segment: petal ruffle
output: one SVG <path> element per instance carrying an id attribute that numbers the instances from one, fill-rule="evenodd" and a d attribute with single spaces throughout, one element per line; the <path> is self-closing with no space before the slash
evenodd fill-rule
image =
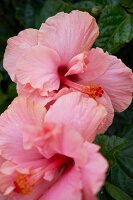
<path id="1" fill-rule="evenodd" d="M 43 157 L 49 158 L 56 154 L 64 155 L 68 157 L 73 159 L 79 166 L 84 164 L 86 162 L 87 158 L 87 151 L 85 146 L 84 145 L 83 140 L 84 142 L 83 138 L 80 133 L 74 130 L 68 126 L 62 124 L 62 125 L 59 124 L 58 126 L 56 123 L 56 128 L 54 128 L 54 130 L 46 140 L 45 138 L 45 146 L 44 144 L 40 146 L 40 145 L 37 144 L 37 146 L 42 154 L 45 156 Z"/>
<path id="2" fill-rule="evenodd" d="M 52 101 L 53 99 L 54 101 L 54 97 L 56 94 L 56 92 L 52 91 L 54 92 L 49 92 L 47 96 L 46 97 L 44 93 L 43 95 L 43 92 L 39 89 L 35 89 L 29 84 L 27 84 L 23 85 L 18 82 L 17 85 L 17 91 L 19 96 L 23 96 L 28 98 L 44 106 L 48 103 Z M 57 94 L 58 96 L 58 93 Z"/>
<path id="3" fill-rule="evenodd" d="M 110 98 L 115 111 L 120 112 L 124 110 L 128 107 L 132 100 L 133 86 L 133 75 L 132 70 L 125 66 L 125 65 L 121 60 L 114 56 L 109 55 L 108 53 L 104 53 L 102 49 L 98 48 L 90 50 L 90 61 L 88 65 L 87 71 L 82 74 L 78 74 L 80 81 L 78 82 L 87 83 L 94 83 L 100 85 L 104 90 Z"/>
<path id="4" fill-rule="evenodd" d="M 109 97 L 106 93 L 105 91 L 103 95 L 101 98 L 98 98 L 97 96 L 96 101 L 98 102 L 105 107 L 107 112 L 107 116 L 105 120 L 103 120 L 103 121 L 98 128 L 98 133 L 105 133 L 105 132 L 109 127 L 112 123 L 113 121 L 114 115 L 114 111 L 111 101 Z"/>
<path id="5" fill-rule="evenodd" d="M 99 48 L 94 49 L 93 47 L 88 53 L 88 65 L 85 72 L 81 74 L 79 74 L 79 78 L 81 79 L 81 82 L 88 83 L 88 81 L 92 81 L 94 80 L 103 74 L 104 74 L 107 69 L 108 69 L 109 65 L 109 61 L 108 54 L 103 52 L 103 50 Z"/>
<path id="6" fill-rule="evenodd" d="M 99 146 L 90 143 L 86 143 L 86 147 L 88 148 L 88 162 L 81 170 L 81 178 L 83 182 L 84 191 L 87 197 L 88 189 L 88 187 L 93 194 L 95 194 L 99 191 L 103 184 L 105 179 L 105 174 L 108 168 L 108 164 L 104 157 L 98 152 L 99 148 Z"/>
<path id="7" fill-rule="evenodd" d="M 20 32 L 18 35 L 19 36 L 15 36 L 9 39 L 7 43 L 9 43 L 8 44 L 5 51 L 3 64 L 5 69 L 7 70 L 12 80 L 15 81 L 15 78 L 16 64 L 19 59 L 24 54 L 26 49 L 36 45 L 38 44 L 38 30 L 30 28 Z"/>
<path id="8" fill-rule="evenodd" d="M 55 200 L 55 197 L 58 197 L 58 200 L 69 200 L 67 199 L 74 200 L 82 200 L 82 195 L 81 191 L 82 187 L 81 182 L 79 170 L 74 167 L 71 168 L 73 169 L 70 169 L 63 175 L 60 178 L 46 193 L 40 200 Z"/>
<path id="9" fill-rule="evenodd" d="M 51 107 L 46 115 L 45 119 L 47 122 L 51 122 L 59 124 L 60 123 L 70 127 L 81 133 L 83 137 L 89 139 L 89 141 L 93 141 L 96 135 L 98 126 L 99 126 L 106 116 L 107 114 L 106 109 L 101 104 L 97 103 L 94 99 L 90 98 L 87 96 L 79 92 L 72 92 L 69 94 L 64 95 L 57 100 Z"/>
<path id="10" fill-rule="evenodd" d="M 28 50 L 25 53 L 17 63 L 17 70 L 16 75 L 17 73 L 17 78 L 21 84 L 30 84 L 33 88 L 38 89 L 39 89 L 45 93 L 47 94 L 48 91 L 58 90 L 60 84 L 60 80 L 58 74 L 58 67 L 60 63 L 60 59 L 57 53 L 53 50 L 49 48 L 42 46 L 36 46 L 34 47 L 33 47 Z"/>
<path id="11" fill-rule="evenodd" d="M 54 16 L 47 19 L 45 23 L 43 23 L 39 31 L 39 37 L 38 41 L 40 45 L 44 45 L 53 49 L 57 51 L 61 58 L 61 65 L 66 65 L 71 59 L 72 58 L 78 54 L 86 50 L 90 49 L 97 37 L 99 33 L 97 24 L 96 23 L 95 18 L 90 15 L 90 14 L 86 12 L 76 11 L 72 11 L 72 12 L 68 14 L 63 12 L 59 13 Z"/>
<path id="12" fill-rule="evenodd" d="M 12 103 L 9 107 L 0 117 L 0 147 L 2 156 L 8 160 L 18 163 L 37 160 L 41 159 L 42 157 L 36 148 L 33 148 L 29 150 L 28 151 L 24 149 L 23 142 L 23 130 L 27 124 L 30 125 L 37 127 L 40 127 L 44 120 L 45 115 L 45 111 L 44 107 L 27 100 L 25 98 L 17 97 Z"/>

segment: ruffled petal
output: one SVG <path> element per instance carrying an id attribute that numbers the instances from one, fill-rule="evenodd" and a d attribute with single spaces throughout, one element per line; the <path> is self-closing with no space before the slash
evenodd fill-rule
<path id="1" fill-rule="evenodd" d="M 111 101 L 109 97 L 106 93 L 105 91 L 103 95 L 101 98 L 98 98 L 97 96 L 96 101 L 103 105 L 106 109 L 107 113 L 107 116 L 99 126 L 98 129 L 98 133 L 105 133 L 105 132 L 109 127 L 112 123 L 113 122 L 114 114 L 114 109 L 112 105 Z"/>
<path id="2" fill-rule="evenodd" d="M 97 83 L 102 86 L 102 87 L 106 92 L 110 98 L 113 105 L 115 111 L 117 112 L 121 112 L 125 110 L 130 104 L 132 100 L 133 86 L 133 75 L 132 70 L 125 66 L 123 62 L 119 59 L 118 59 L 114 56 L 112 56 L 108 55 L 108 56 L 110 60 L 109 64 L 109 68 L 107 70 L 104 74 L 100 76 L 95 80 L 96 82 Z"/>
<path id="3" fill-rule="evenodd" d="M 18 36 L 15 36 L 9 39 L 7 42 L 8 45 L 7 46 L 5 52 L 3 64 L 4 67 L 8 72 L 12 80 L 15 81 L 16 64 L 19 59 L 24 54 L 26 49 L 36 45 L 38 44 L 38 30 L 30 28 L 31 29 L 26 29 L 18 34 Z"/>
<path id="4" fill-rule="evenodd" d="M 108 164 L 107 162 L 102 155 L 98 152 L 99 148 L 99 146 L 92 144 L 86 143 L 86 147 L 88 148 L 88 162 L 81 170 L 81 178 L 83 182 L 83 186 L 85 194 L 89 193 L 88 192 L 88 187 L 93 194 L 97 194 L 97 193 L 100 189 L 102 186 L 104 182 L 106 173 L 108 168 Z"/>
<path id="5" fill-rule="evenodd" d="M 95 18 L 90 15 L 90 14 L 86 12 L 76 11 L 72 11 L 72 12 L 68 14 L 63 12 L 59 13 L 52 17 L 48 18 L 44 24 L 43 23 L 39 31 L 39 44 L 44 45 L 53 49 L 57 51 L 61 58 L 61 65 L 66 65 L 70 60 L 72 58 L 83 51 L 90 49 L 97 37 L 99 33 L 97 24 L 96 23 Z"/>
<path id="6" fill-rule="evenodd" d="M 42 158 L 42 157 L 36 148 L 33 148 L 29 150 L 28 151 L 24 149 L 23 142 L 23 131 L 26 125 L 31 125 L 36 127 L 40 127 L 43 123 L 45 115 L 45 110 L 42 105 L 41 107 L 39 104 L 35 104 L 35 103 L 24 98 L 18 97 L 12 102 L 12 103 L 6 111 L 1 115 L 0 120 L 0 147 L 2 156 L 8 160 L 18 163 L 29 161 L 37 160 Z"/>
<path id="7" fill-rule="evenodd" d="M 82 193 L 81 191 L 82 187 L 80 178 L 80 174 L 78 170 L 74 166 L 73 168 L 69 170 L 63 175 L 60 178 L 44 195 L 40 200 L 55 200 L 55 197 L 58 197 L 58 200 L 69 200 L 67 199 L 74 200 L 82 200 Z"/>
<path id="8" fill-rule="evenodd" d="M 79 74 L 78 76 L 80 80 L 78 82 L 88 84 L 92 83 L 100 85 L 104 90 L 110 98 L 115 111 L 120 112 L 124 111 L 129 105 L 130 104 L 132 100 L 133 86 L 133 75 L 132 70 L 125 66 L 125 65 L 121 60 L 114 56 L 109 55 L 108 53 L 104 53 L 102 49 L 98 48 L 94 49 L 91 49 L 89 53 L 89 59 L 88 57 L 89 62 L 87 70 L 83 74 Z"/>
<path id="9" fill-rule="evenodd" d="M 108 53 L 104 53 L 102 49 L 98 48 L 94 49 L 93 47 L 88 53 L 88 65 L 85 72 L 81 74 L 78 75 L 80 76 L 78 76 L 81 82 L 87 83 L 88 81 L 92 81 L 99 77 L 101 75 L 107 70 L 109 66 L 109 62 Z"/>
<path id="10" fill-rule="evenodd" d="M 84 141 L 80 133 L 72 129 L 72 127 L 68 127 L 64 124 L 65 125 L 59 125 L 61 124 L 57 125 L 53 132 L 51 132 L 50 137 L 47 138 L 49 139 L 45 139 L 45 145 L 43 144 L 42 146 L 38 145 L 39 149 L 44 156 L 44 157 L 49 158 L 56 154 L 64 155 L 68 157 L 71 157 L 78 165 L 82 165 L 86 162 L 87 158 L 87 152 L 83 142 Z"/>
<path id="11" fill-rule="evenodd" d="M 17 83 L 17 91 L 19 96 L 23 96 L 28 98 L 44 106 L 48 103 L 53 100 L 54 96 L 55 94 L 56 96 L 56 92 L 52 91 L 54 92 L 49 92 L 47 96 L 46 97 L 40 89 L 34 89 L 29 83 L 24 85 L 23 85 L 18 82 Z"/>
<path id="12" fill-rule="evenodd" d="M 17 63 L 17 70 L 16 75 L 17 73 L 17 78 L 21 84 L 28 84 L 28 83 L 34 88 L 39 89 L 45 93 L 46 93 L 49 91 L 56 90 L 58 89 L 60 84 L 60 80 L 58 74 L 58 68 L 60 61 L 60 59 L 57 53 L 53 50 L 49 48 L 42 46 L 36 46 L 34 47 L 33 47 L 28 50 L 25 53 Z"/>
<path id="13" fill-rule="evenodd" d="M 51 122 L 59 124 L 64 124 L 69 127 L 74 129 L 81 133 L 83 137 L 88 139 L 91 141 L 95 138 L 97 131 L 98 126 L 99 126 L 106 116 L 107 114 L 106 109 L 101 104 L 97 103 L 94 99 L 90 98 L 87 96 L 79 92 L 72 92 L 69 94 L 64 95 L 57 100 L 50 108 L 46 115 L 45 119 L 47 122 Z"/>
<path id="14" fill-rule="evenodd" d="M 65 75 L 65 76 L 69 76 L 70 75 L 84 73 L 87 67 L 88 63 L 88 53 L 86 52 L 82 52 L 84 53 L 81 53 L 72 58 L 69 62 L 68 65 L 69 70 L 68 71 Z"/>

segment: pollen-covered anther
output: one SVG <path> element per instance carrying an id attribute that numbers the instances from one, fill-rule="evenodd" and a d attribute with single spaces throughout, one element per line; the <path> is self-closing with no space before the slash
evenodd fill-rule
<path id="1" fill-rule="evenodd" d="M 91 97 L 94 98 L 98 97 L 102 97 L 103 93 L 104 93 L 103 89 L 99 86 L 98 86 L 95 84 L 92 84 L 82 87 L 82 92 L 87 94 Z"/>
<path id="2" fill-rule="evenodd" d="M 15 188 L 15 192 L 20 193 L 25 195 L 31 193 L 35 184 L 34 180 L 28 175 L 20 174 L 19 174 L 16 178 L 14 182 Z"/>

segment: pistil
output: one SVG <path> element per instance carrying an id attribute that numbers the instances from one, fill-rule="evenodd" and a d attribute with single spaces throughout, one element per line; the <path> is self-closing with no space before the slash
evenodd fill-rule
<path id="1" fill-rule="evenodd" d="M 70 87 L 83 93 L 87 94 L 91 97 L 95 99 L 97 97 L 102 97 L 104 92 L 102 88 L 96 84 L 89 84 L 83 85 L 85 84 L 79 84 L 74 82 L 70 80 L 66 77 L 65 76 L 61 76 L 61 82 L 65 85 Z"/>

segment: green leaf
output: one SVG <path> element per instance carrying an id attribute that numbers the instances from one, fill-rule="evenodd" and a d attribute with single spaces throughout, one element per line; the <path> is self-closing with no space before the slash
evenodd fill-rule
<path id="1" fill-rule="evenodd" d="M 119 0 L 88 0 L 90 1 L 85 0 L 84 1 L 80 1 L 73 4 L 73 8 L 76 9 L 89 12 L 91 15 L 95 16 L 95 17 L 99 15 L 104 7 L 108 4 L 112 4 L 114 5 L 119 3 Z"/>
<path id="2" fill-rule="evenodd" d="M 120 152 L 119 153 L 117 157 L 117 161 L 122 170 L 125 171 L 126 174 L 133 179 L 133 140 L 131 144 L 130 144 Z"/>
<path id="3" fill-rule="evenodd" d="M 133 142 L 133 125 L 129 126 L 125 126 L 125 128 L 123 132 L 123 137 L 124 137 L 130 141 L 128 142 Z"/>
<path id="4" fill-rule="evenodd" d="M 131 104 L 128 108 L 128 109 L 121 113 L 115 113 L 115 117 L 114 118 L 113 123 L 109 128 L 107 131 L 107 134 L 110 135 L 116 135 L 120 137 L 124 137 L 130 140 L 131 139 L 133 139 L 133 122 L 132 124 L 133 120 L 133 104 Z"/>
<path id="5" fill-rule="evenodd" d="M 49 17 L 54 15 L 59 12 L 63 11 L 66 12 L 70 12 L 72 9 L 72 7 L 70 3 L 67 3 L 61 0 L 55 0 L 57 1 L 53 0 L 46 0 L 44 3 L 44 4 L 40 12 L 36 18 L 36 27 L 39 28 L 42 23 Z"/>
<path id="6" fill-rule="evenodd" d="M 8 98 L 11 102 L 17 95 L 16 88 L 16 84 L 15 83 L 11 83 L 8 88 Z"/>
<path id="7" fill-rule="evenodd" d="M 112 197 L 116 200 L 133 200 L 133 198 L 128 195 L 119 188 L 114 185 L 109 183 L 108 181 L 105 185 L 105 188 L 106 190 L 110 195 Z"/>
<path id="8" fill-rule="evenodd" d="M 113 168 L 112 166 L 111 173 L 111 183 L 114 184 L 126 193 L 133 198 L 133 179 L 127 175 L 125 171 L 122 170 L 118 164 L 116 164 Z"/>
<path id="9" fill-rule="evenodd" d="M 115 184 L 118 187 L 122 190 L 127 194 L 132 197 L 133 197 L 133 186 L 132 188 L 133 182 L 133 167 L 132 169 L 133 163 L 133 141 L 131 141 L 127 146 L 120 151 L 119 152 L 116 156 L 116 163 L 111 169 L 111 183 Z"/>
<path id="10" fill-rule="evenodd" d="M 98 194 L 99 195 L 97 195 L 99 200 L 111 200 L 115 200 L 111 198 L 113 197 L 110 197 L 110 196 L 106 191 L 104 187 L 102 189 Z"/>
<path id="11" fill-rule="evenodd" d="M 133 14 L 133 1 L 131 0 L 120 0 L 121 6 L 122 4 L 123 8 L 124 6 L 127 11 L 128 12 L 132 14 Z"/>
<path id="12" fill-rule="evenodd" d="M 98 46 L 111 53 L 115 53 L 119 51 L 118 50 L 133 39 L 133 16 L 128 14 L 123 8 L 117 5 L 115 6 L 111 5 L 107 5 L 103 10 L 98 23 L 100 28 L 100 35 L 95 44 L 95 46 Z"/>
<path id="13" fill-rule="evenodd" d="M 86 11 L 90 13 L 91 15 L 95 16 L 99 15 L 102 9 L 102 4 L 97 3 L 93 1 L 80 1 L 82 2 L 78 2 L 74 4 L 73 5 L 73 9 L 84 11 Z"/>
<path id="14" fill-rule="evenodd" d="M 131 0 L 120 0 L 121 5 L 126 8 L 133 8 L 133 1 Z"/>
<path id="15" fill-rule="evenodd" d="M 7 102 L 7 98 L 6 94 L 5 94 L 1 91 L 1 87 L 0 90 L 0 113 L 1 113 L 7 108 L 8 104 Z"/>
<path id="16" fill-rule="evenodd" d="M 116 155 L 126 146 L 128 142 L 124 139 L 116 136 L 112 136 L 110 137 L 106 135 L 100 135 L 99 137 L 98 135 L 95 141 L 95 143 L 99 145 L 101 148 L 101 153 L 105 156 L 108 161 L 110 165 L 110 167 L 114 165 L 116 162 Z"/>

